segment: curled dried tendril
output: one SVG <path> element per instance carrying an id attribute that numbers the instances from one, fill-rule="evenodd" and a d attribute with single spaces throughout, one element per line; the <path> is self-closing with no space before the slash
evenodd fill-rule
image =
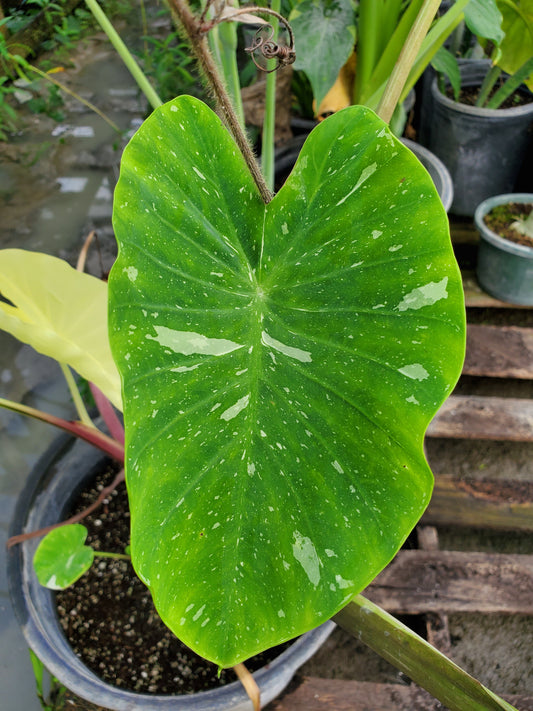
<path id="1" fill-rule="evenodd" d="M 255 65 L 262 71 L 269 73 L 294 63 L 296 56 L 293 44 L 292 32 L 290 35 L 290 46 L 282 45 L 273 41 L 274 29 L 271 24 L 267 24 L 257 30 L 251 45 L 244 50 L 250 54 Z M 255 55 L 255 51 L 259 51 L 266 60 L 277 59 L 278 63 L 274 68 L 269 70 L 260 65 L 256 60 Z M 264 32 L 270 30 L 269 34 L 265 36 Z"/>

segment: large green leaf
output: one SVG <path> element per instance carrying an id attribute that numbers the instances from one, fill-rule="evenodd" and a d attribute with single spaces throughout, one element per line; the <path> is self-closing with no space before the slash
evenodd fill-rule
<path id="1" fill-rule="evenodd" d="M 331 617 L 389 562 L 427 505 L 433 481 L 423 453 L 423 432 L 459 375 L 464 345 L 463 291 L 449 240 L 447 218 L 428 174 L 370 110 L 354 106 L 333 115 L 312 132 L 288 181 L 268 206 L 264 205 L 228 133 L 207 106 L 184 96 L 155 111 L 133 138 L 125 152 L 115 196 L 114 223 L 120 249 L 110 280 L 111 346 L 123 376 L 127 457 L 126 474 L 131 506 L 133 566 L 150 588 L 161 618 L 196 652 L 226 667 L 306 630 Z"/>
<path id="2" fill-rule="evenodd" d="M 96 385 L 117 407 L 121 409 L 120 379 L 111 354 L 107 329 L 107 285 L 95 277 L 79 272 L 62 260 L 46 254 L 17 249 L 0 250 L 0 294 L 3 298 L 0 302 L 0 327 L 39 352 L 72 367 L 82 376 Z"/>
<path id="3" fill-rule="evenodd" d="M 294 68 L 305 72 L 311 83 L 317 108 L 329 90 L 333 86 L 341 68 L 347 61 L 354 48 L 355 38 L 355 22 L 353 6 L 351 0 L 302 0 L 293 9 L 289 18 L 295 36 L 296 56 Z"/>

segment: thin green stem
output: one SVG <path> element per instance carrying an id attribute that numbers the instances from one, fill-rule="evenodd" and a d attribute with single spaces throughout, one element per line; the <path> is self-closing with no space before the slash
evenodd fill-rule
<path id="1" fill-rule="evenodd" d="M 143 72 L 100 6 L 96 0 L 85 0 L 88 7 L 97 21 L 100 25 L 133 77 L 139 87 L 146 97 L 153 109 L 162 105 L 163 103 Z"/>
<path id="2" fill-rule="evenodd" d="M 497 65 L 493 65 L 484 77 L 475 105 L 477 107 L 483 107 L 495 85 L 501 75 L 502 71 Z"/>
<path id="3" fill-rule="evenodd" d="M 242 100 L 239 74 L 236 55 L 237 49 L 237 28 L 235 23 L 231 22 L 223 22 L 217 27 L 218 33 L 220 53 L 221 67 L 224 79 L 237 116 L 242 129 L 244 130 L 245 126 L 244 115 L 244 109 Z"/>
<path id="4" fill-rule="evenodd" d="M 382 3 L 375 0 L 361 0 L 359 4 L 359 15 L 357 49 L 357 68 L 354 87 L 354 103 L 361 103 L 361 97 L 366 93 L 366 85 L 371 76 L 377 61 L 377 37 L 380 30 L 379 11 Z"/>
<path id="5" fill-rule="evenodd" d="M 122 560 L 131 560 L 131 556 L 124 554 L 114 553 L 110 552 L 96 551 L 95 549 L 94 553 L 96 557 L 109 558 L 117 559 Z"/>
<path id="6" fill-rule="evenodd" d="M 377 114 L 388 124 L 402 93 L 404 86 L 434 17 L 440 5 L 440 0 L 425 0 L 409 33 L 388 81 L 383 95 L 377 109 Z"/>
<path id="7" fill-rule="evenodd" d="M 59 362 L 62 371 L 66 381 L 74 404 L 80 420 L 82 422 L 89 427 L 93 427 L 96 428 L 90 417 L 84 404 L 73 376 L 71 370 L 66 364 Z"/>
<path id="8" fill-rule="evenodd" d="M 334 618 L 337 624 L 364 643 L 426 690 L 452 711 L 516 711 L 515 707 L 509 704 L 490 691 L 423 639 L 388 613 L 359 594 Z"/>
<path id="9" fill-rule="evenodd" d="M 265 110 L 262 137 L 261 165 L 266 182 L 271 192 L 274 187 L 275 160 L 274 155 L 275 121 L 276 109 L 276 95 L 277 71 L 271 71 L 266 76 Z M 270 21 L 274 31 L 272 41 L 277 44 L 279 29 L 279 21 L 275 16 L 271 16 Z M 279 13 L 281 9 L 281 0 L 272 0 L 271 9 L 274 12 Z M 273 70 L 276 65 L 276 60 L 269 60 L 267 63 L 267 70 Z"/>
<path id="10" fill-rule="evenodd" d="M 498 109 L 507 98 L 514 93 L 533 71 L 533 57 L 529 58 L 516 73 L 508 78 L 487 103 L 487 108 L 494 109 Z"/>

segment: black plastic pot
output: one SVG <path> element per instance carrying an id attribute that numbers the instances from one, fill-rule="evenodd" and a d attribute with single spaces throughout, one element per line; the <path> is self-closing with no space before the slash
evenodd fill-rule
<path id="1" fill-rule="evenodd" d="M 10 593 L 15 613 L 28 644 L 49 670 L 68 688 L 81 697 L 93 703 L 117 711 L 252 711 L 252 705 L 241 684 L 237 682 L 209 691 L 188 695 L 167 696 L 139 694 L 114 687 L 101 680 L 81 662 L 71 649 L 61 629 L 56 612 L 53 592 L 39 585 L 33 572 L 32 561 L 39 539 L 32 539 L 10 549 L 8 553 L 8 573 Z M 61 520 L 82 487 L 106 465 L 106 457 L 90 445 L 61 436 L 40 460 L 30 476 L 19 498 L 10 529 L 10 535 L 36 530 Z M 266 667 L 253 674 L 261 691 L 262 702 L 266 704 L 278 695 L 290 681 L 295 672 L 325 641 L 335 626 L 333 622 L 327 623 L 301 637 L 289 648 Z"/>
<path id="2" fill-rule="evenodd" d="M 533 123 L 533 102 L 507 109 L 496 109 L 480 108 L 455 102 L 440 92 L 436 78 L 431 85 L 431 110 L 423 113 L 430 126 L 420 127 L 426 146 L 445 164 L 451 175 L 454 187 L 454 199 L 449 212 L 457 215 L 472 216 L 478 204 L 490 196 L 511 192 L 514 188 L 523 161 L 532 139 L 531 127 Z M 474 61 L 460 65 L 462 85 L 466 87 L 479 86 L 487 70 L 487 62 Z M 532 98 L 526 87 L 522 90 Z"/>
<path id="3" fill-rule="evenodd" d="M 497 298 L 508 303 L 519 305 L 533 306 L 533 247 L 515 243 L 503 238 L 488 228 L 483 218 L 496 206 L 514 202 L 521 203 L 533 204 L 533 194 L 523 193 L 514 193 L 491 197 L 481 203 L 476 210 L 474 219 L 480 236 L 477 265 L 477 274 L 478 280 L 483 289 Z"/>

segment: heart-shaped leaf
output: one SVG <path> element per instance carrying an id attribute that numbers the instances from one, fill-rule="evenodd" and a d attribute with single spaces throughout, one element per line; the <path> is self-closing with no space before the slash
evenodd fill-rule
<path id="1" fill-rule="evenodd" d="M 33 562 L 35 572 L 41 585 L 54 590 L 62 590 L 76 582 L 92 565 L 94 558 L 94 550 L 84 544 L 87 537 L 87 529 L 82 524 L 69 524 L 52 530 L 41 541 L 35 552 Z"/>
<path id="2" fill-rule="evenodd" d="M 332 616 L 390 561 L 428 504 L 433 480 L 422 451 L 424 430 L 458 377 L 464 351 L 464 312 L 462 286 L 450 244 L 447 218 L 428 174 L 370 110 L 353 106 L 330 117 L 311 133 L 285 186 L 265 207 L 230 136 L 212 111 L 191 97 L 180 97 L 154 112 L 127 146 L 115 195 L 114 224 L 121 251 L 110 278 L 111 345 L 123 377 L 127 458 L 126 474 L 132 514 L 132 553 L 135 569 L 150 588 L 159 614 L 176 635 L 200 654 L 226 667 L 305 631 Z"/>
<path id="3" fill-rule="evenodd" d="M 85 378 L 96 385 L 116 406 L 121 409 L 120 379 L 111 354 L 107 329 L 107 284 L 92 276 L 77 271 L 64 261 L 46 254 L 17 249 L 0 250 L 0 294 L 11 303 L 0 300 L 0 327 L 41 353 L 69 365 Z"/>
<path id="4" fill-rule="evenodd" d="M 355 40 L 355 18 L 352 0 L 301 0 L 292 9 L 289 19 L 294 33 L 297 50 L 294 68 L 306 72 L 313 89 L 313 93 L 317 109 L 333 85 L 341 69 L 353 51 Z"/>

